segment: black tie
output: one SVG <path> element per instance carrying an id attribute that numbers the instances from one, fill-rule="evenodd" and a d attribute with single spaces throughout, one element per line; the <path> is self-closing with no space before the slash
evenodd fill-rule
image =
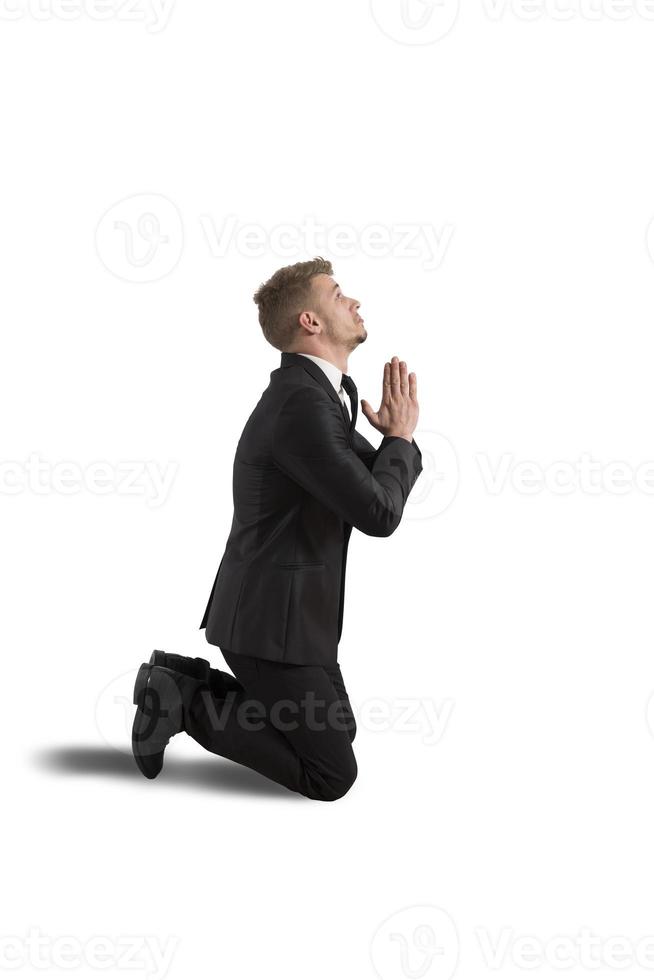
<path id="1" fill-rule="evenodd" d="M 351 433 L 355 426 L 357 416 L 358 404 L 358 394 L 356 386 L 352 378 L 343 373 L 341 382 L 343 388 L 348 395 L 351 403 L 351 418 L 349 421 L 349 430 Z"/>

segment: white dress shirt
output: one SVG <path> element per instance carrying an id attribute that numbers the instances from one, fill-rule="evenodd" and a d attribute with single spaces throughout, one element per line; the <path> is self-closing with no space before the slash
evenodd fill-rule
<path id="1" fill-rule="evenodd" d="M 330 362 L 320 357 L 313 355 L 300 352 L 295 353 L 299 353 L 315 362 L 324 372 L 336 390 L 342 403 L 345 407 L 351 420 L 351 411 L 348 398 L 342 386 L 342 378 L 343 372 L 336 366 Z"/>

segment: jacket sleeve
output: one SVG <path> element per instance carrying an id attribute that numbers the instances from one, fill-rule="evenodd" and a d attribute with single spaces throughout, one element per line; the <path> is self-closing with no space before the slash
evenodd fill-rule
<path id="1" fill-rule="evenodd" d="M 375 449 L 369 441 L 358 432 L 355 427 L 352 434 L 353 436 L 353 448 L 357 455 L 370 471 L 379 449 Z M 414 439 L 412 439 L 412 444 L 416 450 L 420 451 Z"/>
<path id="2" fill-rule="evenodd" d="M 370 470 L 378 451 L 369 441 L 358 432 L 355 427 L 352 433 L 352 446 L 358 457 L 366 466 Z"/>
<path id="3" fill-rule="evenodd" d="M 285 401 L 274 424 L 272 434 L 272 455 L 278 468 L 347 523 L 368 535 L 382 537 L 390 536 L 399 525 L 407 498 L 422 468 L 421 452 L 413 440 L 412 444 L 400 437 L 385 437 L 367 466 L 351 446 L 340 409 L 321 391 L 308 386 L 295 390 Z"/>

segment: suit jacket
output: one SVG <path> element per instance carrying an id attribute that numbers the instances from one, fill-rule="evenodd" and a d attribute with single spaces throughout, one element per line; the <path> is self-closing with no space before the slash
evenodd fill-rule
<path id="1" fill-rule="evenodd" d="M 270 373 L 270 382 L 247 421 L 237 446 L 233 469 L 234 512 L 231 529 L 200 628 L 206 628 L 206 640 L 226 650 L 275 661 L 302 664 L 334 665 L 342 631 L 347 550 L 352 527 L 374 537 L 390 536 L 399 525 L 408 495 L 423 467 L 420 448 L 402 437 L 384 437 L 377 451 L 355 428 L 350 435 L 343 406 L 331 382 L 316 363 L 296 353 L 282 353 L 280 367 Z"/>

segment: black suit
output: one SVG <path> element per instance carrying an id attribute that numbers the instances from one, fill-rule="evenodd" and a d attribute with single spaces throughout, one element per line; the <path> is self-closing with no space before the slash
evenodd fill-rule
<path id="1" fill-rule="evenodd" d="M 341 401 L 333 385 L 318 364 L 296 353 L 281 353 L 281 367 L 271 372 L 270 381 L 245 426 L 236 449 L 233 471 L 234 514 L 230 534 L 200 628 L 206 628 L 206 641 L 238 654 L 284 663 L 331 666 L 337 663 L 337 648 L 342 632 L 347 551 L 352 526 L 372 536 L 389 536 L 399 526 L 406 500 L 422 468 L 421 452 L 415 443 L 399 437 L 384 437 L 378 451 L 354 428 L 350 434 Z"/>
<path id="2" fill-rule="evenodd" d="M 333 384 L 318 364 L 299 354 L 282 353 L 281 367 L 271 372 L 271 381 L 247 422 L 237 446 L 233 474 L 234 515 L 230 534 L 202 623 L 208 641 L 219 646 L 236 679 L 213 669 L 211 683 L 203 685 L 185 710 L 185 731 L 210 751 L 254 769 L 290 789 L 316 800 L 336 800 L 346 793 L 356 778 L 357 766 L 352 747 L 356 726 L 336 655 L 343 619 L 345 571 L 349 538 L 353 526 L 370 535 L 388 536 L 398 527 L 408 495 L 423 466 L 417 445 L 399 437 L 384 438 L 378 451 L 353 428 Z M 242 711 L 254 704 L 261 720 L 255 731 L 244 720 Z"/>

